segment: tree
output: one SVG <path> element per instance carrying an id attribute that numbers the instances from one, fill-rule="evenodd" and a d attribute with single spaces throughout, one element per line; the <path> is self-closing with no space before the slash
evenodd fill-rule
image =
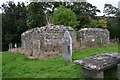
<path id="1" fill-rule="evenodd" d="M 117 37 L 119 38 L 119 41 L 120 41 L 120 32 L 119 31 L 120 31 L 120 26 L 119 26 L 120 25 L 120 9 L 118 9 L 116 15 L 117 16 L 117 28 L 118 28 L 118 31 L 117 31 L 118 33 L 117 33 Z M 120 42 L 119 42 L 120 43 Z"/>
<path id="2" fill-rule="evenodd" d="M 46 10 L 47 21 L 51 22 L 51 17 L 52 17 L 55 10 L 61 6 L 61 5 L 66 7 L 67 8 L 71 6 L 67 5 L 68 2 L 49 2 L 47 3 L 46 4 L 46 8 L 45 12 Z"/>
<path id="3" fill-rule="evenodd" d="M 113 6 L 110 4 L 105 4 L 104 7 L 103 13 L 107 13 L 105 14 L 109 16 L 111 15 L 115 15 L 117 11 L 117 8 Z"/>
<path id="4" fill-rule="evenodd" d="M 78 25 L 78 23 L 75 13 L 70 9 L 63 7 L 65 6 L 61 6 L 57 9 L 59 10 L 55 10 L 52 17 L 52 21 L 54 24 L 61 25 L 69 26 L 74 27 Z"/>
<path id="5" fill-rule="evenodd" d="M 90 23 L 89 27 L 94 28 L 107 28 L 107 21 L 102 19 L 100 20 L 95 20 Z"/>
<path id="6" fill-rule="evenodd" d="M 84 27 L 89 24 L 92 20 L 96 19 L 98 17 L 95 16 L 97 12 L 100 12 L 100 10 L 98 10 L 96 6 L 92 6 L 92 4 L 85 2 L 52 2 L 50 3 L 53 7 L 52 8 L 51 15 L 53 15 L 54 11 L 59 7 L 61 6 L 59 5 L 65 6 L 63 7 L 69 8 L 74 12 L 75 12 L 76 17 L 77 15 L 77 21 L 80 21 L 78 22 L 79 24 L 74 28 L 78 30 L 83 27 Z"/>
<path id="7" fill-rule="evenodd" d="M 108 27 L 107 28 L 110 32 L 110 37 L 113 38 L 118 38 L 119 37 L 120 39 L 119 32 L 120 28 L 119 27 L 119 18 L 120 14 L 119 13 L 119 9 L 110 4 L 105 4 L 104 7 L 104 11 L 103 11 L 105 14 L 107 21 L 107 25 Z"/>
<path id="8" fill-rule="evenodd" d="M 18 3 L 17 6 L 14 2 L 10 1 L 11 2 L 7 2 L 7 4 L 3 4 L 1 7 L 2 11 L 3 9 L 2 18 L 2 48 L 3 50 L 7 50 L 8 48 L 8 44 L 11 43 L 20 43 L 21 33 L 22 33 L 27 29 L 26 24 L 26 8 L 23 2 L 21 5 L 18 1 Z"/>
<path id="9" fill-rule="evenodd" d="M 96 6 L 91 6 L 93 5 L 87 2 L 74 2 L 72 6 L 71 4 L 71 9 L 74 11 L 77 16 L 77 20 L 79 21 L 79 25 L 76 27 L 79 31 L 80 28 L 87 26 L 85 25 L 89 25 L 89 24 L 92 20 L 96 19 L 96 16 L 94 15 L 98 14 L 96 13 L 101 11 L 99 10 L 98 10 Z"/>
<path id="10" fill-rule="evenodd" d="M 44 25 L 46 25 L 46 17 L 44 11 L 45 10 L 44 7 L 45 4 L 41 2 L 31 2 L 27 7 L 27 12 L 28 10 L 27 15 L 27 25 L 29 28 L 40 27 Z"/>

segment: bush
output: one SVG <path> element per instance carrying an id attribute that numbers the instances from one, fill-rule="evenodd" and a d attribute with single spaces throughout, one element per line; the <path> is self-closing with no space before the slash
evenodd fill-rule
<path id="1" fill-rule="evenodd" d="M 70 9 L 63 7 L 65 6 L 61 6 L 56 10 L 54 12 L 52 18 L 52 22 L 53 24 L 62 25 L 74 27 L 78 25 L 77 17 L 76 16 L 74 12 Z"/>

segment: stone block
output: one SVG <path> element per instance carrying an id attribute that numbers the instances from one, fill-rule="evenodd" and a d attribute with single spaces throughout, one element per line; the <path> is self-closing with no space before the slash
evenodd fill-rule
<path id="1" fill-rule="evenodd" d="M 117 76 L 118 80 L 120 80 L 120 62 L 117 66 Z"/>
<path id="2" fill-rule="evenodd" d="M 104 71 L 97 72 L 88 70 L 89 69 L 82 68 L 84 75 L 88 76 L 92 78 L 102 78 L 103 80 L 104 76 Z"/>

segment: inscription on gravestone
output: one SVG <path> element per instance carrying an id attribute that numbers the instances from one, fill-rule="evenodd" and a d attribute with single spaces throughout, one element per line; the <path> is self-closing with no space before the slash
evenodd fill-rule
<path id="1" fill-rule="evenodd" d="M 72 62 L 72 40 L 70 35 L 68 31 L 65 31 L 63 41 L 63 50 L 62 55 L 63 53 L 63 59 L 66 61 Z"/>

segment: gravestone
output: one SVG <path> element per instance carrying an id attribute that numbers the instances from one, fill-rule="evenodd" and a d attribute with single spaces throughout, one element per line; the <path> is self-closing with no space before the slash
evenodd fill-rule
<path id="1" fill-rule="evenodd" d="M 12 43 L 10 43 L 9 46 L 9 50 L 13 49 L 12 48 Z"/>
<path id="2" fill-rule="evenodd" d="M 68 31 L 65 31 L 63 41 L 63 50 L 62 55 L 63 53 L 63 59 L 66 61 L 72 62 L 72 40 L 70 35 Z"/>

